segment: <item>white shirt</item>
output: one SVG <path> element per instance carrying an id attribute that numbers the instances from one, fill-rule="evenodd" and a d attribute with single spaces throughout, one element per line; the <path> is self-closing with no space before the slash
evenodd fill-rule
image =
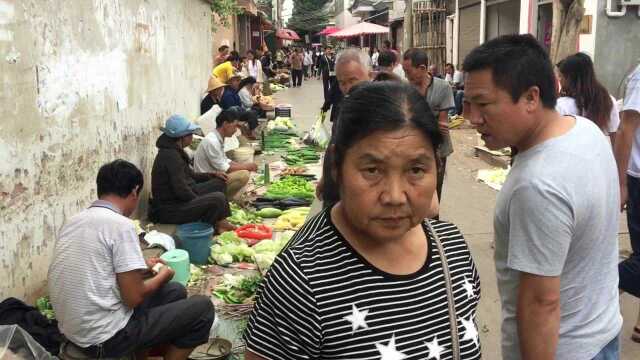
<path id="1" fill-rule="evenodd" d="M 303 61 L 303 65 L 308 66 L 313 64 L 312 53 L 310 52 L 305 52 L 304 58 Z"/>
<path id="2" fill-rule="evenodd" d="M 125 327 L 134 311 L 123 302 L 115 274 L 147 268 L 142 253 L 134 224 L 131 220 L 121 214 L 119 209 L 109 202 L 98 200 L 86 209 L 71 218 L 62 228 L 56 242 L 52 261 L 48 274 L 48 290 L 60 331 L 75 344 L 84 347 L 101 344 L 108 340 Z"/>
<path id="3" fill-rule="evenodd" d="M 393 73 L 399 77 L 403 80 L 407 80 L 406 79 L 405 73 L 402 67 L 402 65 L 398 64 L 394 67 L 393 72 Z"/>
<path id="4" fill-rule="evenodd" d="M 224 139 L 217 129 L 208 134 L 200 143 L 194 155 L 194 168 L 196 172 L 209 173 L 217 171 L 227 172 L 231 164 L 231 160 L 226 155 L 224 151 Z"/>
<path id="5" fill-rule="evenodd" d="M 634 111 L 640 113 L 640 65 L 638 65 L 631 75 L 628 77 L 622 111 Z M 640 127 L 636 131 L 633 144 L 627 173 L 633 177 L 640 178 Z"/>
<path id="6" fill-rule="evenodd" d="M 374 52 L 371 57 L 373 67 L 377 67 L 378 65 L 379 52 Z"/>
<path id="7" fill-rule="evenodd" d="M 562 115 L 586 116 L 577 108 L 575 99 L 571 97 L 560 97 L 557 101 L 556 106 L 556 110 Z M 620 123 L 619 110 L 617 105 L 617 101 L 611 96 L 613 104 L 611 111 L 609 120 L 605 135 L 609 135 L 609 133 L 616 133 Z"/>
<path id="8" fill-rule="evenodd" d="M 462 84 L 464 80 L 463 79 L 463 73 L 460 71 L 456 70 L 453 75 L 453 77 L 451 74 L 447 73 L 445 75 L 445 81 L 455 84 Z"/>
<path id="9" fill-rule="evenodd" d="M 247 110 L 252 108 L 254 103 L 251 94 L 248 89 L 248 86 L 244 86 L 238 93 L 240 99 L 242 104 L 243 108 Z"/>

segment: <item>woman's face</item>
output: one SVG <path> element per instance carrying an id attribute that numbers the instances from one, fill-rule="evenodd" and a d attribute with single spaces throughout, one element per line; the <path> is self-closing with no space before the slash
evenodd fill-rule
<path id="1" fill-rule="evenodd" d="M 341 169 L 340 180 L 341 203 L 349 226 L 365 238 L 380 241 L 393 241 L 403 236 L 411 229 L 423 221 L 429 214 L 430 204 L 436 185 L 436 166 L 433 146 L 428 138 L 415 127 L 408 125 L 398 130 L 385 132 L 379 131 L 372 134 L 353 145 L 347 152 Z"/>

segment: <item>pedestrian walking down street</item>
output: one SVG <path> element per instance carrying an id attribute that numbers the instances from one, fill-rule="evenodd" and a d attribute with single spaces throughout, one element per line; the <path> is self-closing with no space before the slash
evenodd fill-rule
<path id="1" fill-rule="evenodd" d="M 619 264 L 620 290 L 640 298 L 640 60 L 635 69 L 627 78 L 622 109 L 621 122 L 615 142 L 615 151 L 618 167 L 621 198 L 621 210 L 626 208 L 628 227 L 632 250 L 631 256 Z M 640 343 L 640 310 L 633 331 L 632 340 Z"/>
<path id="2" fill-rule="evenodd" d="M 301 52 L 301 50 L 297 48 L 289 54 L 289 61 L 291 65 L 292 83 L 292 87 L 300 87 L 302 83 L 303 73 L 303 68 L 304 56 Z"/>
<path id="3" fill-rule="evenodd" d="M 505 360 L 529 359 L 551 360 L 619 359 L 619 336 L 622 326 L 618 289 L 618 250 L 619 192 L 616 177 L 616 164 L 608 142 L 593 121 L 577 115 L 563 116 L 556 111 L 556 81 L 553 66 L 546 51 L 534 37 L 528 34 L 502 36 L 487 42 L 471 51 L 464 61 L 463 68 L 468 74 L 465 81 L 465 106 L 468 117 L 490 150 L 512 146 L 519 150 L 508 176 L 497 198 L 494 221 L 496 274 L 502 307 L 502 355 Z"/>
<path id="4" fill-rule="evenodd" d="M 324 97 L 325 102 L 330 99 L 330 95 L 329 91 L 330 89 L 331 77 L 335 77 L 335 58 L 331 47 L 325 47 L 324 54 L 321 55 L 319 61 L 319 69 L 321 74 L 323 85 Z"/>
<path id="5" fill-rule="evenodd" d="M 311 71 L 312 71 L 311 67 L 313 66 L 313 60 L 312 51 L 311 49 L 307 49 L 303 51 L 304 57 L 303 63 L 304 71 L 304 78 L 305 80 L 309 80 L 311 76 Z"/>
<path id="6" fill-rule="evenodd" d="M 615 100 L 601 84 L 596 77 L 593 63 L 588 54 L 578 53 L 561 60 L 557 65 L 561 86 L 561 91 L 555 109 L 562 115 L 579 115 L 592 120 L 610 139 L 613 146 L 615 142 L 615 135 L 619 126 L 620 120 L 618 107 Z"/>
<path id="7" fill-rule="evenodd" d="M 421 94 L 426 98 L 431 110 L 438 121 L 440 130 L 443 137 L 443 142 L 437 150 L 437 164 L 438 168 L 437 185 L 437 195 L 441 204 L 442 201 L 442 192 L 446 169 L 447 157 L 453 153 L 453 147 L 449 133 L 449 119 L 448 114 L 451 109 L 455 108 L 453 94 L 449 85 L 445 80 L 434 77 L 428 72 L 428 59 L 425 50 L 413 48 L 406 51 L 403 57 L 402 67 L 409 83 L 416 87 Z"/>

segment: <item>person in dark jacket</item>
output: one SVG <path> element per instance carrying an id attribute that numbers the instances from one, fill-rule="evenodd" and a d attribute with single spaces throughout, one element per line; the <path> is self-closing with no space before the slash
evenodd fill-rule
<path id="1" fill-rule="evenodd" d="M 183 149 L 192 143 L 193 132 L 200 128 L 180 115 L 173 115 L 166 122 L 165 127 L 161 128 L 163 133 L 157 141 L 158 153 L 154 161 L 152 172 L 152 197 L 149 216 L 152 221 L 156 222 L 174 224 L 182 224 L 200 221 L 212 224 L 217 233 L 233 230 L 233 226 L 225 219 L 231 215 L 228 202 L 225 196 L 227 175 L 221 172 L 211 173 L 195 173 L 191 167 L 189 157 Z"/>
<path id="2" fill-rule="evenodd" d="M 326 47 L 323 55 L 321 55 L 318 64 L 322 79 L 323 82 L 324 98 L 326 102 L 330 96 L 329 92 L 330 90 L 330 85 L 332 81 L 332 78 L 335 79 L 335 62 L 336 60 L 331 47 Z"/>

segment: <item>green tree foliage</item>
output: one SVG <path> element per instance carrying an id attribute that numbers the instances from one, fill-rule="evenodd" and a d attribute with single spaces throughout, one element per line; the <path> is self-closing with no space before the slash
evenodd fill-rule
<path id="1" fill-rule="evenodd" d="M 308 33 L 312 34 L 321 30 L 324 28 L 331 15 L 326 6 L 328 0 L 293 0 L 293 10 L 291 18 L 290 17 L 286 26 L 302 34 Z"/>
<path id="2" fill-rule="evenodd" d="M 236 0 L 213 0 L 211 3 L 211 9 L 213 14 L 217 15 L 218 23 L 224 27 L 229 26 L 230 17 L 234 15 L 239 13 L 240 9 L 238 8 Z M 215 32 L 215 18 L 212 27 Z"/>
<path id="3" fill-rule="evenodd" d="M 256 0 L 256 4 L 259 10 L 263 11 L 267 16 L 270 21 L 274 20 L 272 15 L 273 9 L 273 5 L 272 0 Z"/>

